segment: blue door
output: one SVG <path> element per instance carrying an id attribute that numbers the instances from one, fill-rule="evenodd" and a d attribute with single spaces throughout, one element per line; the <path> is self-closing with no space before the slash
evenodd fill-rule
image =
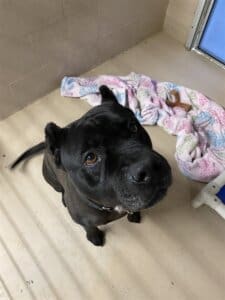
<path id="1" fill-rule="evenodd" d="M 216 0 L 214 3 L 206 25 L 199 44 L 199 49 L 211 56 L 213 57 L 224 64 L 225 64 L 225 0 Z"/>

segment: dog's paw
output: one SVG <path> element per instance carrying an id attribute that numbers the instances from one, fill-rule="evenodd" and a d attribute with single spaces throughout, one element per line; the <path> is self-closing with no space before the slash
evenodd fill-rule
<path id="1" fill-rule="evenodd" d="M 103 246 L 105 242 L 105 236 L 104 232 L 103 232 L 100 230 L 96 228 L 95 230 L 89 231 L 87 233 L 87 239 L 91 242 L 96 246 Z"/>
<path id="2" fill-rule="evenodd" d="M 142 222 L 141 221 L 141 216 L 140 212 L 136 212 L 132 214 L 128 214 L 127 218 L 129 222 L 138 223 Z"/>

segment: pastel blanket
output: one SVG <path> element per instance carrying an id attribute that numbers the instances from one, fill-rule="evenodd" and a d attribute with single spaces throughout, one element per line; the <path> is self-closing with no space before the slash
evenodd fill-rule
<path id="1" fill-rule="evenodd" d="M 140 74 L 132 73 L 127 76 L 114 76 L 104 75 L 90 78 L 68 77 L 63 78 L 61 86 L 61 96 L 85 98 L 92 106 L 100 104 L 99 86 L 104 84 L 110 87 L 115 94 L 120 104 L 128 106 L 134 113 L 142 125 L 158 125 L 162 127 L 169 133 L 177 136 L 175 158 L 182 173 L 192 179 L 203 182 L 208 182 L 220 174 L 225 168 L 225 109 L 201 93 L 191 89 L 168 82 L 159 82 Z M 179 94 L 182 102 L 191 104 L 192 109 L 188 112 L 179 107 L 171 107 L 166 104 L 166 100 L 171 90 L 176 90 Z"/>

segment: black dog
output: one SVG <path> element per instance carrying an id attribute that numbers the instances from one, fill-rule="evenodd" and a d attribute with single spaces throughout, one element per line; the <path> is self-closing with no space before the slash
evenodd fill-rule
<path id="1" fill-rule="evenodd" d="M 93 108 L 81 118 L 62 129 L 53 123 L 48 123 L 45 129 L 46 140 L 23 153 L 10 167 L 13 168 L 24 159 L 44 149 L 43 174 L 45 179 L 55 190 L 62 193 L 63 202 L 74 221 L 83 226 L 86 231 L 88 240 L 97 245 L 104 245 L 104 233 L 96 227 L 107 223 L 128 214 L 128 220 L 132 222 L 140 222 L 140 210 L 150 207 L 163 198 L 172 180 L 171 169 L 165 158 L 153 150 L 151 141 L 147 133 L 137 120 L 131 110 L 120 105 L 111 90 L 104 86 L 99 88 L 102 98 L 102 104 Z"/>

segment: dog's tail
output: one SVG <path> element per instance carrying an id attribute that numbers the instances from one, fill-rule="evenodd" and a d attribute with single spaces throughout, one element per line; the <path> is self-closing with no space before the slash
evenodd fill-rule
<path id="1" fill-rule="evenodd" d="M 45 142 L 42 142 L 30 148 L 24 152 L 10 165 L 10 169 L 12 170 L 13 169 L 21 162 L 29 157 L 30 157 L 44 150 L 45 148 Z"/>

